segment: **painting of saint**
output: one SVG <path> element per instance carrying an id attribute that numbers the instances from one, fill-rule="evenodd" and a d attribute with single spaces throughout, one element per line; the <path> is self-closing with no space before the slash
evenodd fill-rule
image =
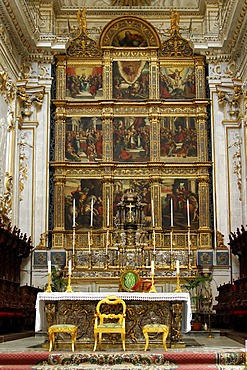
<path id="1" fill-rule="evenodd" d="M 174 228 L 183 230 L 188 228 L 188 224 L 193 229 L 197 229 L 199 226 L 199 219 L 198 186 L 197 181 L 193 180 L 183 179 L 166 179 L 162 181 L 161 190 L 162 218 L 162 227 L 165 229 L 169 229 L 172 223 L 171 216 L 171 205 L 173 209 L 173 222 Z M 189 215 L 189 221 L 188 218 L 188 213 Z"/>
<path id="2" fill-rule="evenodd" d="M 160 157 L 163 162 L 166 158 L 180 160 L 186 159 L 186 160 L 190 159 L 190 158 L 194 160 L 197 155 L 197 138 L 196 121 L 195 117 L 182 117 L 177 116 L 177 117 L 161 117 L 160 138 Z"/>
<path id="3" fill-rule="evenodd" d="M 73 99 L 78 99 L 83 100 L 90 99 L 98 99 L 102 98 L 102 66 L 85 66 L 81 67 L 68 66 L 66 70 L 66 97 Z"/>
<path id="4" fill-rule="evenodd" d="M 68 117 L 66 120 L 66 129 L 65 152 L 65 156 L 66 160 L 73 162 L 82 162 L 86 163 L 91 162 L 101 162 L 103 153 L 102 152 L 102 123 L 100 119 L 96 117 L 91 118 L 87 117 L 76 118 L 74 117 Z"/>
<path id="5" fill-rule="evenodd" d="M 145 162 L 150 160 L 150 124 L 148 118 L 142 117 L 121 117 L 119 118 L 114 118 L 113 125 L 113 157 L 114 161 L 121 162 Z"/>
<path id="6" fill-rule="evenodd" d="M 135 100 L 140 100 L 147 99 L 149 95 L 149 63 L 144 61 L 113 61 L 113 98 L 120 100 L 128 99 Z"/>
<path id="7" fill-rule="evenodd" d="M 65 188 L 65 229 L 72 229 L 73 219 L 73 202 L 75 202 L 75 226 L 77 230 L 90 228 L 91 221 L 93 228 L 98 229 L 102 227 L 103 213 L 102 190 L 102 184 L 101 180 L 89 179 L 78 179 L 67 180 Z"/>
<path id="8" fill-rule="evenodd" d="M 146 39 L 141 33 L 136 30 L 126 30 L 124 31 L 120 31 L 114 38 L 112 42 L 112 46 L 119 47 L 145 47 L 148 45 Z"/>
<path id="9" fill-rule="evenodd" d="M 165 99 L 192 99 L 196 97 L 195 78 L 195 73 L 194 68 L 190 67 L 160 67 L 160 98 Z"/>

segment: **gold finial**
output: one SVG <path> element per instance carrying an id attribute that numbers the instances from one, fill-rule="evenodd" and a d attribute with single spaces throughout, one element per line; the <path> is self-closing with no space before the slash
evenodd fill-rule
<path id="1" fill-rule="evenodd" d="M 171 32 L 173 35 L 174 31 L 179 31 L 180 29 L 179 25 L 180 15 L 178 11 L 176 11 L 171 8 L 170 10 L 171 26 Z"/>
<path id="2" fill-rule="evenodd" d="M 86 11 L 87 11 L 86 7 L 82 7 L 84 8 L 80 10 L 78 10 L 77 15 L 77 19 L 79 24 L 79 28 L 85 32 L 87 32 L 87 28 L 86 15 Z"/>

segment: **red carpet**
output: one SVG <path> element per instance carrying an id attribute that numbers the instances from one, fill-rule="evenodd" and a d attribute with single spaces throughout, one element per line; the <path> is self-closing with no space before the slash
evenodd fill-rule
<path id="1" fill-rule="evenodd" d="M 116 353 L 98 352 L 79 353 L 66 352 L 58 353 L 45 351 L 41 352 L 37 351 L 0 353 L 0 369 L 8 370 L 13 369 L 27 370 L 36 369 L 52 369 L 56 370 L 69 369 L 86 369 L 91 370 L 100 368 L 113 370 L 122 369 L 127 370 L 132 368 L 137 370 L 142 369 L 149 369 L 157 368 L 169 370 L 175 369 L 188 370 L 228 370 L 233 370 L 244 369 L 245 359 L 245 352 L 207 353 L 189 352 L 181 350 L 181 352 L 166 352 L 162 353 L 142 352 L 137 352 L 133 353 L 127 352 Z"/>

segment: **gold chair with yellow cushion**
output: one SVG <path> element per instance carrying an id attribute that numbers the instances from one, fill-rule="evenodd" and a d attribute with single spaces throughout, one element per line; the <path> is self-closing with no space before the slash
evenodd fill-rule
<path id="1" fill-rule="evenodd" d="M 163 333 L 163 346 L 165 351 L 167 351 L 166 341 L 169 331 L 169 330 L 168 326 L 161 324 L 148 324 L 143 327 L 143 332 L 146 342 L 144 351 L 146 351 L 148 347 L 149 343 L 149 334 L 147 333 Z"/>
<path id="2" fill-rule="evenodd" d="M 126 305 L 124 301 L 117 296 L 112 295 L 105 298 L 98 302 L 96 308 L 94 328 L 94 337 L 95 341 L 94 346 L 94 352 L 97 347 L 98 336 L 99 338 L 99 346 L 101 349 L 102 335 L 103 333 L 112 334 L 118 333 L 121 334 L 122 344 L 124 352 L 125 350 L 125 333 L 126 335 L 125 327 L 126 309 Z M 114 314 L 113 306 L 115 306 L 116 310 Z"/>
<path id="3" fill-rule="evenodd" d="M 74 325 L 70 324 L 56 324 L 58 325 L 53 325 L 48 328 L 49 343 L 50 343 L 49 351 L 52 351 L 50 350 L 54 349 L 55 343 L 55 334 L 58 333 L 67 333 L 71 335 L 72 346 L 72 350 L 74 353 L 76 339 L 77 335 L 78 327 Z"/>

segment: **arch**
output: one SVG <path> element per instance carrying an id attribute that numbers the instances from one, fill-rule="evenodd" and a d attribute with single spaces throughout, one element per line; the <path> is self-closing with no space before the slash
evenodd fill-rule
<path id="1" fill-rule="evenodd" d="M 140 18 L 131 16 L 126 16 L 117 18 L 106 25 L 102 32 L 100 37 L 99 42 L 100 47 L 149 47 L 160 48 L 160 40 L 158 35 L 156 31 L 153 26 L 144 20 Z"/>

